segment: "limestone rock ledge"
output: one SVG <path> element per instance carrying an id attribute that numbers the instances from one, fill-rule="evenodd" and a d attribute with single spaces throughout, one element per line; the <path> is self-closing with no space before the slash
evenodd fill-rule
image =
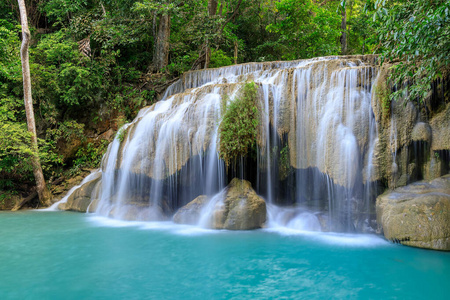
<path id="1" fill-rule="evenodd" d="M 378 224 L 382 227 L 385 237 L 389 240 L 410 246 L 439 250 L 450 251 L 450 174 L 428 182 L 424 181 L 411 184 L 385 193 L 378 197 L 376 202 L 377 220 Z"/>
<path id="2" fill-rule="evenodd" d="M 200 196 L 183 207 L 178 210 L 173 219 L 175 223 L 188 224 L 198 224 L 202 214 L 207 214 L 207 226 L 216 229 L 241 230 L 247 230 L 261 228 L 266 220 L 266 205 L 265 200 L 258 196 L 251 186 L 251 182 L 234 178 L 221 194 L 210 199 L 205 196 Z"/>
<path id="3" fill-rule="evenodd" d="M 86 212 L 92 200 L 91 197 L 92 192 L 101 179 L 101 174 L 99 171 L 91 180 L 84 183 L 71 194 L 68 198 L 66 202 L 59 204 L 58 208 L 62 210 L 67 210 L 81 212 Z"/>

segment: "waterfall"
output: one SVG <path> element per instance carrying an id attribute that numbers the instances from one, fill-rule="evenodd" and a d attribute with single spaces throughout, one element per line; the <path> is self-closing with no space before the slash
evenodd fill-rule
<path id="1" fill-rule="evenodd" d="M 373 150 L 377 136 L 376 125 L 371 107 L 372 89 L 378 72 L 371 56 L 328 57 L 286 62 L 253 63 L 188 72 L 166 90 L 162 101 L 141 110 L 134 121 L 124 126 L 109 147 L 102 163 L 102 178 L 98 199 L 92 199 L 97 214 L 127 220 L 169 220 L 175 211 L 200 195 L 212 197 L 222 191 L 228 182 L 227 168 L 218 155 L 219 127 L 221 120 L 221 104 L 225 96 L 232 102 L 245 82 L 254 81 L 259 87 L 260 126 L 256 159 L 248 161 L 256 174 L 240 175 L 251 177 L 253 186 L 272 208 L 270 215 L 281 211 L 284 217 L 292 215 L 292 219 L 283 223 L 314 230 L 362 231 L 369 218 L 368 210 L 372 202 L 371 179 Z M 288 213 L 280 206 L 305 207 Z"/>

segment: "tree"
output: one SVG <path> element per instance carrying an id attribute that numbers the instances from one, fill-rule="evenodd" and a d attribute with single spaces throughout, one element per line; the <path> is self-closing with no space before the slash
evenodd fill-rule
<path id="1" fill-rule="evenodd" d="M 43 174 L 38 153 L 38 149 L 36 129 L 34 115 L 31 89 L 31 85 L 28 50 L 30 38 L 30 33 L 28 26 L 27 14 L 24 0 L 18 0 L 19 5 L 22 30 L 22 36 L 21 57 L 23 78 L 24 100 L 27 122 L 28 131 L 31 133 L 31 143 L 32 157 L 31 161 L 36 184 L 36 189 L 40 201 L 42 205 L 47 206 L 51 204 L 51 194 L 47 188 Z"/>
<path id="2" fill-rule="evenodd" d="M 156 39 L 154 48 L 153 65 L 154 70 L 158 71 L 164 68 L 168 65 L 169 57 L 170 43 L 169 45 L 170 33 L 170 17 L 169 12 L 165 12 L 158 15 L 159 24 L 155 38 Z"/>
<path id="3" fill-rule="evenodd" d="M 270 32 L 278 33 L 279 37 L 277 43 L 281 53 L 281 59 L 292 60 L 290 59 L 307 58 L 329 55 L 335 55 L 339 53 L 339 46 L 337 42 L 341 33 L 339 24 L 341 20 L 340 16 L 336 13 L 338 6 L 333 1 L 318 5 L 310 0 L 283 0 L 275 4 L 279 17 L 266 27 Z"/>
<path id="4" fill-rule="evenodd" d="M 423 101 L 427 97 L 433 81 L 444 76 L 449 71 L 450 63 L 450 2 L 446 0 L 430 0 L 402 1 L 376 0 L 375 5 L 376 12 L 373 18 L 379 22 L 377 31 L 382 49 L 382 59 L 397 63 L 392 74 L 391 79 L 398 89 L 390 97 L 394 100 L 407 93 L 410 99 L 417 99 Z"/>
<path id="5" fill-rule="evenodd" d="M 340 39 L 341 47 L 341 53 L 342 55 L 346 55 L 347 53 L 347 16 L 346 1 L 344 0 L 341 3 L 341 8 L 340 6 L 341 14 L 341 35 Z"/>

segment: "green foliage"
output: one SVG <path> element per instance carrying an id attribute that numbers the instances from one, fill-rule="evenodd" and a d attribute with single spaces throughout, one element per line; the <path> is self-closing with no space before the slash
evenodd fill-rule
<path id="1" fill-rule="evenodd" d="M 383 116 L 385 119 L 389 119 L 390 115 L 391 103 L 390 93 L 387 88 L 386 86 L 382 86 L 380 85 L 375 88 L 376 97 L 377 96 L 381 103 Z"/>
<path id="2" fill-rule="evenodd" d="M 83 140 L 85 138 L 84 133 L 84 124 L 80 124 L 73 120 L 68 120 L 70 121 L 65 121 L 59 124 L 59 126 L 53 129 L 48 129 L 47 132 L 47 139 L 57 141 L 62 138 L 63 139 L 67 142 L 68 141 L 72 138 L 75 138 Z"/>
<path id="3" fill-rule="evenodd" d="M 123 142 L 128 131 L 124 128 L 126 127 L 121 127 L 117 133 L 117 138 L 120 142 L 121 143 Z"/>
<path id="4" fill-rule="evenodd" d="M 430 90 L 430 83 L 441 76 L 449 70 L 450 56 L 450 2 L 446 0 L 436 0 L 398 1 L 378 0 L 374 3 L 377 10 L 373 18 L 381 24 L 377 30 L 383 49 L 382 60 L 401 61 L 395 65 L 391 78 L 392 82 L 397 85 L 398 90 L 391 95 L 391 99 L 398 99 L 402 97 L 421 100 L 425 99 Z"/>
<path id="5" fill-rule="evenodd" d="M 291 169 L 290 162 L 289 146 L 286 142 L 286 145 L 276 154 L 279 155 L 279 167 L 278 165 L 280 179 L 283 180 L 288 176 Z"/>
<path id="6" fill-rule="evenodd" d="M 225 52 L 221 50 L 216 50 L 218 51 L 213 51 L 211 54 L 211 58 L 209 67 L 213 68 L 231 65 L 233 64 L 233 58 L 228 56 L 227 56 Z"/>
<path id="7" fill-rule="evenodd" d="M 283 0 L 276 3 L 277 12 L 282 16 L 280 21 L 269 24 L 266 29 L 270 32 L 274 32 L 279 34 L 278 45 L 282 47 L 283 53 L 281 58 L 290 60 L 294 59 L 339 54 L 339 45 L 337 41 L 341 33 L 339 29 L 340 21 L 340 16 L 336 11 L 336 4 L 331 3 L 326 6 L 319 6 L 309 0 Z"/>
<path id="8" fill-rule="evenodd" d="M 78 168 L 82 167 L 86 167 L 95 168 L 100 166 L 101 160 L 107 149 L 109 142 L 106 140 L 102 140 L 97 143 L 88 143 L 86 146 L 79 149 L 76 155 L 76 158 L 74 162 L 74 166 Z"/>
<path id="9" fill-rule="evenodd" d="M 259 121 L 259 113 L 257 108 L 258 94 L 258 87 L 253 81 L 245 84 L 239 92 L 239 96 L 228 104 L 223 105 L 224 109 L 222 120 L 219 127 L 219 152 L 220 158 L 224 160 L 228 166 L 231 161 L 235 161 L 239 157 L 243 157 L 247 155 L 250 149 L 256 146 L 257 132 Z"/>

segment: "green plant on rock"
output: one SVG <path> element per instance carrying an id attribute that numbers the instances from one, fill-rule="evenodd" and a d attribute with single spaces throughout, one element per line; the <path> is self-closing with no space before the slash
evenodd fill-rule
<path id="1" fill-rule="evenodd" d="M 117 133 L 117 138 L 120 142 L 121 143 L 123 142 L 127 133 L 127 132 L 126 128 L 122 127 L 121 127 Z"/>
<path id="2" fill-rule="evenodd" d="M 378 86 L 377 86 L 375 90 L 376 95 L 377 97 L 380 101 L 382 109 L 382 114 L 384 119 L 389 119 L 391 106 L 391 102 L 392 100 L 386 87 Z"/>
<path id="3" fill-rule="evenodd" d="M 257 107 L 258 91 L 257 86 L 253 81 L 245 84 L 239 92 L 239 96 L 226 106 L 223 102 L 223 117 L 219 127 L 219 152 L 220 158 L 224 160 L 228 166 L 231 161 L 235 161 L 239 157 L 245 157 L 249 152 L 249 150 L 256 146 L 257 134 L 258 134 L 259 114 Z"/>
<path id="4" fill-rule="evenodd" d="M 279 175 L 281 180 L 282 180 L 286 179 L 289 174 L 290 170 L 290 166 L 289 147 L 287 143 L 280 151 L 279 154 Z"/>

